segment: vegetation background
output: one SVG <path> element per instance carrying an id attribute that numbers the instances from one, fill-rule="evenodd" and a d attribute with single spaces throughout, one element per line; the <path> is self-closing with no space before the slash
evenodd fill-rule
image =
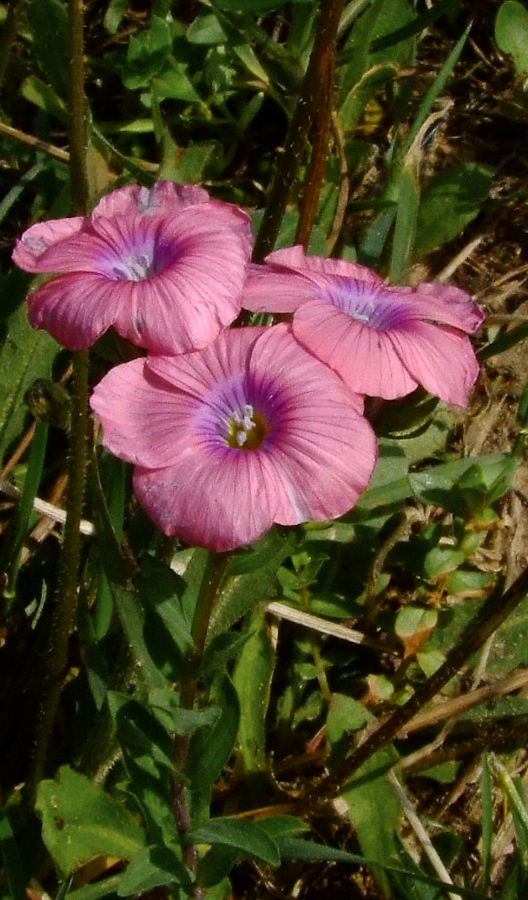
<path id="1" fill-rule="evenodd" d="M 514 0 L 352 0 L 343 6 L 334 0 L 217 0 L 87 1 L 13 0 L 0 4 L 0 261 L 0 449 L 1 455 L 0 768 L 0 894 L 18 900 L 90 900 L 118 896 L 242 898 L 432 898 L 450 896 L 523 900 L 528 894 L 527 751 L 528 620 L 526 431 L 528 410 L 525 352 L 528 207 L 528 11 Z M 315 253 L 359 260 L 397 284 L 447 280 L 469 291 L 488 313 L 477 341 L 483 372 L 466 411 L 447 409 L 422 392 L 370 410 L 383 449 L 373 482 L 355 509 L 338 522 L 271 533 L 224 561 L 162 539 L 135 506 L 125 466 L 91 445 L 87 475 L 70 420 L 70 402 L 83 404 L 78 365 L 47 334 L 30 329 L 23 304 L 31 281 L 9 262 L 14 241 L 33 221 L 69 215 L 80 197 L 77 178 L 85 146 L 90 204 L 111 187 L 164 179 L 203 185 L 215 196 L 249 210 L 259 235 L 256 253 L 302 241 Z M 197 611 L 214 589 L 214 605 L 197 668 L 188 670 Z M 108 335 L 91 354 L 90 384 L 127 351 Z M 83 506 L 67 516 L 79 546 L 65 563 L 70 541 L 60 522 L 78 472 Z M 71 22 L 84 12 L 83 47 Z M 71 89 L 80 71 L 87 102 Z"/>

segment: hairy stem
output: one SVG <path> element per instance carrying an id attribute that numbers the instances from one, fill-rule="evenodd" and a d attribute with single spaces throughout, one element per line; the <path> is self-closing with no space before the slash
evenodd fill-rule
<path id="1" fill-rule="evenodd" d="M 258 263 L 273 249 L 287 205 L 290 191 L 297 177 L 310 132 L 314 123 L 317 122 L 302 212 L 298 228 L 297 239 L 306 245 L 313 224 L 323 177 L 330 132 L 334 66 L 335 43 L 344 0 L 321 0 L 318 28 L 308 66 L 287 135 L 284 152 L 277 170 L 266 210 L 255 246 L 254 259 Z"/>
<path id="2" fill-rule="evenodd" d="M 88 353 L 83 351 L 74 355 L 72 378 L 72 413 L 68 475 L 67 515 L 65 524 L 57 593 L 52 614 L 51 631 L 44 678 L 43 693 L 37 728 L 37 737 L 31 772 L 27 788 L 27 800 L 33 805 L 38 783 L 44 775 L 53 726 L 67 669 L 69 637 L 76 617 L 81 546 L 80 528 L 86 475 L 86 448 L 88 428 Z M 69 0 L 70 51 L 70 176 L 73 214 L 86 215 L 89 193 L 86 162 L 84 76 L 83 7 L 82 0 Z"/>

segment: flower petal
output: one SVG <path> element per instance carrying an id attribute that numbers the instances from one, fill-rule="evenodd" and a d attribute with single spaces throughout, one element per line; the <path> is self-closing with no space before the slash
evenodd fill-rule
<path id="1" fill-rule="evenodd" d="M 47 255 L 51 249 L 64 241 L 81 234 L 85 228 L 88 220 L 82 217 L 67 218 L 38 223 L 26 230 L 20 239 L 16 242 L 12 257 L 16 265 L 28 272 L 53 272 L 59 270 L 52 268 L 47 268 L 45 260 Z"/>
<path id="2" fill-rule="evenodd" d="M 468 400 L 468 393 L 476 382 L 479 372 L 478 362 L 468 338 L 456 331 L 436 327 L 429 323 L 416 321 L 408 330 L 394 331 L 387 334 L 392 345 L 413 378 L 430 392 L 446 402 L 466 408 Z"/>
<path id="3" fill-rule="evenodd" d="M 202 215 L 187 218 L 175 228 L 165 221 L 160 233 L 178 249 L 168 267 L 152 277 L 136 282 L 120 282 L 128 299 L 121 304 L 115 323 L 116 330 L 125 337 L 157 354 L 181 353 L 206 346 L 216 337 L 222 328 L 234 321 L 241 309 L 241 295 L 247 261 L 247 245 L 232 230 L 205 223 Z"/>
<path id="4" fill-rule="evenodd" d="M 157 469 L 174 465 L 181 461 L 188 462 L 200 448 L 202 442 L 200 434 L 193 430 L 197 407 L 202 401 L 202 394 L 197 390 L 194 395 L 181 391 L 177 391 L 151 371 L 147 360 L 137 359 L 113 368 L 94 389 L 89 403 L 103 425 L 105 446 L 117 456 L 131 463 Z M 174 362 L 173 358 L 166 358 L 169 365 Z"/>
<path id="5" fill-rule="evenodd" d="M 277 497 L 269 478 L 262 478 L 258 458 L 232 451 L 232 459 L 223 459 L 216 454 L 195 456 L 184 465 L 179 464 L 160 471 L 137 468 L 134 477 L 134 491 L 145 510 L 161 530 L 168 534 L 175 535 L 188 543 L 203 546 L 218 552 L 227 551 L 254 541 L 264 534 L 273 524 Z"/>
<path id="6" fill-rule="evenodd" d="M 170 181 L 160 181 L 153 184 L 150 188 L 137 185 L 127 186 L 111 192 L 103 197 L 94 209 L 92 215 L 94 219 L 142 214 L 149 215 L 178 215 L 180 211 L 188 206 L 208 203 L 210 198 L 206 190 L 198 186 L 192 185 L 180 185 Z"/>
<path id="7" fill-rule="evenodd" d="M 366 266 L 340 259 L 306 255 L 302 247 L 298 245 L 291 248 L 284 248 L 273 252 L 266 257 L 265 262 L 275 270 L 285 270 L 296 272 L 306 278 L 310 278 L 318 274 L 333 276 L 339 275 L 366 282 L 375 286 L 380 286 L 384 283 L 379 276 Z"/>
<path id="8" fill-rule="evenodd" d="M 413 391 L 418 385 L 389 339 L 391 333 L 374 329 L 356 320 L 325 301 L 314 300 L 306 303 L 296 312 L 293 323 L 293 332 L 302 345 L 336 372 L 350 389 L 360 394 L 391 399 L 401 397 Z"/>
<path id="9" fill-rule="evenodd" d="M 415 317 L 451 326 L 467 333 L 474 333 L 480 326 L 485 317 L 483 312 L 466 292 L 454 286 L 431 283 L 424 283 L 412 288 L 390 287 L 391 293 L 407 300 L 409 309 Z"/>
<path id="10" fill-rule="evenodd" d="M 107 282 L 101 276 L 88 273 L 59 276 L 47 282 L 27 297 L 29 321 L 33 327 L 45 329 L 61 344 L 71 350 L 85 349 L 94 343 L 113 323 L 119 298 L 109 294 Z"/>

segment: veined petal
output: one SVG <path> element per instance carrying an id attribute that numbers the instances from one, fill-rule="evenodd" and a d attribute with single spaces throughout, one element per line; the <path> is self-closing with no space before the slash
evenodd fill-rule
<path id="1" fill-rule="evenodd" d="M 27 297 L 29 321 L 33 327 L 45 329 L 61 344 L 71 350 L 85 349 L 94 343 L 112 324 L 115 318 L 118 299 L 109 295 L 105 280 L 98 275 L 85 273 L 62 275 L 47 282 Z"/>
<path id="2" fill-rule="evenodd" d="M 469 334 L 474 333 L 481 325 L 485 317 L 483 312 L 466 292 L 454 286 L 431 283 L 423 283 L 414 288 L 390 287 L 391 293 L 406 300 L 414 317 L 451 326 Z"/>
<path id="3" fill-rule="evenodd" d="M 50 250 L 64 241 L 81 235 L 85 229 L 89 220 L 83 217 L 71 217 L 62 219 L 48 221 L 35 224 L 25 231 L 21 238 L 16 242 L 12 257 L 16 265 L 28 272 L 53 272 L 59 269 L 48 268 L 46 262 Z"/>
<path id="4" fill-rule="evenodd" d="M 92 215 L 94 219 L 103 218 L 112 218 L 116 216 L 134 216 L 138 214 L 171 216 L 178 215 L 181 210 L 189 206 L 208 203 L 210 198 L 206 190 L 196 185 L 180 185 L 170 181 L 160 181 L 153 184 L 150 188 L 137 185 L 127 186 L 111 192 L 103 197 L 94 209 Z"/>
<path id="5" fill-rule="evenodd" d="M 231 450 L 231 458 L 221 458 L 216 454 L 195 456 L 184 466 L 179 464 L 161 471 L 155 471 L 138 468 L 134 476 L 134 490 L 140 502 L 154 522 L 167 534 L 175 535 L 188 543 L 207 547 L 217 552 L 227 551 L 254 541 L 267 531 L 273 524 L 278 503 L 277 486 L 270 482 L 269 476 L 263 479 L 259 459 Z"/>
<path id="6" fill-rule="evenodd" d="M 288 313 L 294 311 L 313 296 L 313 284 L 295 273 L 278 271 L 258 265 L 251 265 L 248 270 L 248 275 L 243 289 L 242 306 L 246 309 L 253 312 Z"/>
<path id="7" fill-rule="evenodd" d="M 105 434 L 105 445 L 117 456 L 129 462 L 156 469 L 176 464 L 181 459 L 192 457 L 200 439 L 193 435 L 192 426 L 197 399 L 176 391 L 149 372 L 144 359 L 137 359 L 113 368 L 95 388 L 90 401 L 90 405 L 101 421 Z"/>
<path id="8" fill-rule="evenodd" d="M 383 281 L 377 274 L 367 267 L 346 260 L 306 255 L 302 246 L 297 245 L 291 248 L 284 248 L 273 252 L 266 257 L 265 262 L 275 270 L 289 270 L 308 278 L 314 275 L 319 274 L 334 276 L 343 276 L 358 280 L 364 281 L 375 286 L 383 286 Z"/>
<path id="9" fill-rule="evenodd" d="M 314 300 L 300 307 L 293 321 L 293 332 L 302 345 L 334 370 L 352 390 L 364 395 L 393 399 L 404 396 L 419 386 L 389 340 L 389 332 L 376 330 L 348 316 L 326 302 Z"/>
<path id="10" fill-rule="evenodd" d="M 387 336 L 405 366 L 414 378 L 430 392 L 445 401 L 466 408 L 468 400 L 467 395 L 477 380 L 479 372 L 479 365 L 468 338 L 458 332 L 444 328 L 440 329 L 427 322 L 414 322 L 408 330 L 391 332 Z"/>
<path id="11" fill-rule="evenodd" d="M 186 228 L 178 244 L 178 252 L 168 266 L 157 274 L 145 280 L 120 283 L 129 300 L 121 303 L 115 327 L 123 336 L 157 354 L 180 353 L 206 346 L 217 336 L 221 329 L 233 322 L 241 310 L 241 294 L 247 258 L 245 243 L 230 231 L 196 221 Z"/>

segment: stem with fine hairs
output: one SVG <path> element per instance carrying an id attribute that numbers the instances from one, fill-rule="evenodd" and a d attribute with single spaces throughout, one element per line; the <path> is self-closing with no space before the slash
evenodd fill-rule
<path id="1" fill-rule="evenodd" d="M 343 6 L 343 0 L 321 0 L 318 26 L 308 66 L 287 135 L 284 152 L 279 163 L 262 223 L 255 245 L 254 262 L 260 262 L 273 249 L 287 205 L 290 191 L 298 175 L 302 159 L 312 127 L 315 123 L 315 134 L 302 209 L 297 232 L 297 240 L 306 246 L 314 222 L 326 161 L 330 132 L 333 89 L 335 47 L 339 23 Z"/>
<path id="2" fill-rule="evenodd" d="M 57 590 L 52 613 L 51 628 L 43 684 L 43 694 L 38 717 L 35 749 L 30 774 L 26 788 L 26 804 L 33 806 L 39 781 L 43 778 L 54 724 L 67 667 L 69 638 L 76 618 L 81 547 L 80 527 L 86 476 L 86 449 L 88 430 L 88 351 L 74 353 L 72 379 L 72 410 L 66 515 Z M 69 129 L 70 151 L 70 178 L 73 215 L 85 215 L 88 209 L 89 189 L 87 176 L 84 77 L 83 0 L 69 0 L 70 88 L 70 118 Z"/>

